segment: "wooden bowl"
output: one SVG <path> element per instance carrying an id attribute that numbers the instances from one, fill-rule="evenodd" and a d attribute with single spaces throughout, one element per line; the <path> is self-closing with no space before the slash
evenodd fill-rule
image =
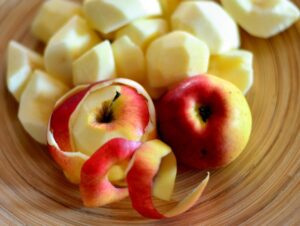
<path id="1" fill-rule="evenodd" d="M 242 48 L 250 50 L 254 53 L 255 83 L 247 96 L 253 115 L 253 132 L 248 146 L 238 159 L 227 167 L 211 172 L 211 181 L 197 205 L 187 212 L 177 217 L 158 221 L 142 218 L 132 209 L 129 199 L 100 208 L 90 209 L 84 208 L 81 202 L 78 187 L 67 182 L 61 171 L 52 160 L 47 152 L 47 148 L 36 143 L 23 129 L 17 118 L 18 105 L 12 96 L 7 92 L 5 79 L 6 63 L 6 48 L 9 41 L 13 39 L 35 49 L 41 46 L 30 34 L 30 24 L 42 0 L 5 0 L 0 2 L 0 123 L 0 225 L 8 224 L 13 225 L 25 224 L 32 225 L 147 225 L 244 225 L 293 225 L 300 224 L 300 101 L 300 22 L 276 37 L 266 40 L 252 37 L 242 31 Z M 178 178 L 174 200 L 180 199 L 192 189 L 203 176 L 203 172 L 198 172 L 194 170 L 181 170 Z M 300 7 L 300 0 L 293 1 Z"/>

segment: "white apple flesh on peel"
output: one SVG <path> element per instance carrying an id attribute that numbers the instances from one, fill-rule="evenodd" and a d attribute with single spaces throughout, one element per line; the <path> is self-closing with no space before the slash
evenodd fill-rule
<path id="1" fill-rule="evenodd" d="M 7 85 L 9 91 L 15 98 L 18 102 L 20 100 L 22 93 L 30 77 L 30 76 L 34 69 L 43 69 L 44 65 L 42 56 L 29 49 L 14 41 L 10 41 L 8 48 L 7 67 L 7 75 L 6 79 Z"/>
<path id="2" fill-rule="evenodd" d="M 100 32 L 105 34 L 110 33 L 128 24 L 134 20 L 139 18 L 152 16 L 156 16 L 161 15 L 161 8 L 158 0 L 129 0 L 131 1 L 117 0 L 112 1 L 110 0 L 86 0 L 83 5 L 86 17 L 89 22 L 94 28 Z"/>
<path id="3" fill-rule="evenodd" d="M 293 1 L 285 0 L 225 0 L 221 0 L 223 6 L 231 15 L 239 25 L 249 33 L 254 36 L 264 38 L 268 38 L 273 36 L 281 32 L 289 27 L 300 18 L 300 12 L 296 5 L 291 2 Z"/>
<path id="4" fill-rule="evenodd" d="M 73 82 L 72 75 L 72 64 L 74 60 L 75 60 L 88 50 L 100 42 L 100 39 L 97 34 L 93 30 L 89 28 L 85 20 L 77 16 L 70 19 L 50 40 L 45 50 L 44 61 L 45 59 L 45 65 L 47 72 L 54 76 L 66 84 L 70 86 Z"/>
<path id="5" fill-rule="evenodd" d="M 25 130 L 30 134 L 32 138 L 33 138 L 40 143 L 45 144 L 47 143 L 47 128 L 49 119 L 54 108 L 55 103 L 68 89 L 64 84 L 43 72 L 36 69 L 33 73 L 21 97 L 20 102 L 18 117 Z"/>
<path id="6" fill-rule="evenodd" d="M 33 35 L 38 39 L 46 43 L 47 43 L 52 36 L 73 16 L 77 15 L 79 16 L 83 14 L 81 6 L 77 3 L 71 1 L 61 0 L 50 0 L 44 2 L 35 17 L 31 27 Z"/>
<path id="7" fill-rule="evenodd" d="M 208 73 L 214 75 L 231 82 L 235 85 L 245 94 L 248 92 L 253 84 L 253 55 L 251 52 L 244 50 L 232 50 L 218 55 L 213 55 L 210 57 L 210 61 Z"/>
<path id="8" fill-rule="evenodd" d="M 211 54 L 221 53 L 234 48 L 238 48 L 240 45 L 240 39 L 238 27 L 234 21 L 224 9 L 218 4 L 214 2 L 210 1 L 185 1 L 180 4 L 172 16 L 172 28 L 175 30 L 181 30 L 189 32 L 205 42 L 209 46 Z"/>
<path id="9" fill-rule="evenodd" d="M 130 39 L 144 50 L 145 50 L 152 41 L 165 34 L 168 32 L 168 25 L 166 20 L 162 19 L 142 19 L 134 21 L 133 22 L 121 29 L 116 33 L 116 38 L 119 38 L 123 36 L 128 36 Z"/>
<path id="10" fill-rule="evenodd" d="M 84 54 L 75 61 L 73 63 L 73 85 L 87 84 L 103 80 L 110 79 L 114 78 L 116 74 L 115 62 L 111 45 L 109 41 L 104 41 L 91 49 Z"/>
<path id="11" fill-rule="evenodd" d="M 146 55 L 148 71 L 147 75 L 150 86 L 155 88 L 160 87 L 168 87 L 188 77 L 193 75 L 207 72 L 209 60 L 209 49 L 205 43 L 187 32 L 181 31 L 174 31 L 153 41 L 148 48 Z"/>

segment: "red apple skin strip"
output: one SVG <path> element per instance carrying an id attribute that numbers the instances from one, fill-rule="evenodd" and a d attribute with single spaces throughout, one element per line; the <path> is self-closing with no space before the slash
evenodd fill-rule
<path id="1" fill-rule="evenodd" d="M 156 209 L 152 200 L 152 193 L 153 181 L 158 172 L 160 167 L 161 159 L 170 154 L 171 150 L 164 148 L 155 148 L 155 146 L 148 144 L 155 141 L 150 141 L 143 144 L 136 152 L 133 157 L 127 176 L 127 180 L 129 195 L 131 199 L 133 208 L 137 210 L 142 216 L 155 219 L 159 219 L 172 217 L 180 214 L 186 211 L 192 207 L 197 201 L 202 194 L 208 182 L 209 178 L 209 173 L 207 176 L 186 198 L 181 201 L 174 207 L 170 210 L 165 213 L 161 213 Z"/>
<path id="2" fill-rule="evenodd" d="M 123 161 L 129 161 L 135 151 L 141 144 L 140 142 L 136 142 L 127 140 L 122 138 L 116 138 L 111 140 L 105 144 L 88 159 L 84 164 L 81 171 L 80 193 L 85 206 L 90 207 L 98 207 L 114 202 L 121 200 L 128 196 L 128 188 L 117 188 L 109 181 L 108 176 L 109 169 L 114 165 L 122 162 Z"/>

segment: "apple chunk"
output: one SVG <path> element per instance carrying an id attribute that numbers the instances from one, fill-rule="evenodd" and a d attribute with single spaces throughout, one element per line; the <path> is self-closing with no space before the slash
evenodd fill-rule
<path id="1" fill-rule="evenodd" d="M 116 38 L 119 38 L 123 36 L 128 36 L 130 39 L 144 50 L 145 50 L 152 41 L 165 34 L 168 32 L 168 25 L 165 19 L 141 19 L 139 20 L 133 21 L 133 22 L 121 29 L 116 33 Z"/>
<path id="2" fill-rule="evenodd" d="M 114 78 L 116 73 L 115 64 L 113 53 L 110 42 L 108 41 L 104 41 L 91 49 L 80 57 L 75 61 L 73 63 L 73 81 L 74 85 L 87 84 L 103 80 L 110 79 Z"/>
<path id="3" fill-rule="evenodd" d="M 128 162 L 137 148 L 140 146 L 140 142 L 129 141 L 121 138 L 116 138 L 111 140 L 105 144 L 90 157 L 84 164 L 81 171 L 80 193 L 85 206 L 90 207 L 97 207 L 105 205 L 123 199 L 128 196 L 128 188 L 118 188 L 113 185 L 109 180 L 108 174 L 110 169 L 115 165 L 122 162 L 126 161 Z"/>
<path id="4" fill-rule="evenodd" d="M 148 69 L 148 79 L 150 87 L 165 87 L 170 86 L 188 77 L 199 73 L 203 73 L 207 72 L 209 59 L 209 50 L 206 44 L 189 33 L 182 31 L 174 31 L 157 39 L 151 43 L 147 51 L 146 57 Z"/>
<path id="5" fill-rule="evenodd" d="M 132 206 L 142 215 L 146 217 L 157 219 L 168 217 L 173 217 L 186 211 L 196 203 L 208 183 L 209 175 L 187 196 L 174 207 L 163 214 L 155 208 L 152 199 L 154 178 L 156 177 L 156 181 L 159 180 L 159 171 L 163 168 L 164 160 L 170 158 L 173 154 L 169 146 L 158 140 L 152 140 L 141 145 L 134 154 L 132 160 L 129 164 L 129 169 L 127 175 L 127 180 L 129 195 L 132 202 Z M 172 172 L 164 179 L 167 184 L 161 186 L 162 191 L 166 188 L 168 196 L 172 194 L 176 173 L 176 162 L 175 158 L 171 158 L 171 162 L 171 166 L 167 172 Z"/>
<path id="6" fill-rule="evenodd" d="M 56 80 L 42 71 L 36 70 L 32 74 L 27 86 L 26 87 L 20 100 L 20 104 L 19 108 L 18 117 L 24 128 L 35 140 L 43 144 L 47 144 L 47 130 L 48 122 L 50 117 L 56 101 L 68 90 L 66 86 L 60 82 Z"/>
<path id="7" fill-rule="evenodd" d="M 216 3 L 212 1 L 183 1 L 178 7 L 172 16 L 172 28 L 175 30 L 181 30 L 189 32 L 205 42 L 209 47 L 211 54 L 221 53 L 240 46 L 240 40 L 238 28 L 236 24 L 232 18 L 228 14 L 225 10 Z"/>
<path id="8" fill-rule="evenodd" d="M 44 2 L 36 15 L 32 24 L 32 32 L 35 37 L 44 42 L 47 43 L 49 40 L 55 33 L 58 30 L 73 16 L 78 15 L 82 15 L 82 11 L 81 6 L 77 3 L 66 0 L 50 0 Z"/>
<path id="9" fill-rule="evenodd" d="M 125 25 L 136 19 L 143 17 L 156 16 L 161 14 L 161 9 L 158 0 L 130 0 L 132 1 L 116 0 L 112 1 L 108 0 L 89 0 L 84 2 L 84 8 L 85 14 L 87 19 L 94 28 L 102 33 L 106 34 L 115 31 Z"/>
<path id="10" fill-rule="evenodd" d="M 8 89 L 13 96 L 14 96 L 17 101 L 19 101 L 25 87 L 30 77 L 30 76 L 34 69 L 43 69 L 43 60 L 42 56 L 29 49 L 14 41 L 11 41 L 8 46 L 7 69 L 7 75 L 6 80 Z"/>
<path id="11" fill-rule="evenodd" d="M 118 75 L 120 77 L 131 79 L 140 83 L 141 83 L 145 80 L 146 76 L 146 71 L 145 58 L 143 52 L 140 47 L 135 44 L 131 39 L 126 36 L 122 36 L 121 38 L 115 40 L 115 41 L 112 45 L 112 47 L 115 59 Z"/>
<path id="12" fill-rule="evenodd" d="M 75 60 L 88 50 L 100 42 L 98 35 L 92 30 L 88 26 L 86 22 L 82 18 L 75 16 L 70 19 L 50 40 L 46 48 L 45 53 L 45 65 L 47 72 L 54 76 L 69 86 L 72 85 L 72 64 L 74 60 Z"/>
<path id="13" fill-rule="evenodd" d="M 235 19 L 239 25 L 249 33 L 254 36 L 264 38 L 268 38 L 273 36 L 281 32 L 289 27 L 300 18 L 300 12 L 296 5 L 292 1 L 286 0 L 221 0 L 224 7 L 231 15 Z"/>
<path id="14" fill-rule="evenodd" d="M 231 82 L 239 88 L 245 95 L 249 90 L 253 83 L 253 55 L 251 52 L 243 50 L 233 50 L 220 54 L 211 56 L 210 61 L 208 73 L 215 75 Z"/>

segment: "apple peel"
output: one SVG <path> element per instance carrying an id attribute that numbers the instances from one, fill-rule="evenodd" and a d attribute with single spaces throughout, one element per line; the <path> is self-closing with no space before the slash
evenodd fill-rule
<path id="1" fill-rule="evenodd" d="M 121 138 L 116 138 L 111 140 L 105 144 L 88 159 L 84 164 L 81 171 L 80 193 L 85 206 L 90 207 L 97 207 L 101 206 L 124 199 L 128 196 L 128 188 L 118 188 L 113 185 L 110 181 L 108 176 L 110 168 L 113 166 L 124 161 L 129 161 L 135 151 L 141 144 L 140 142 L 131 141 Z"/>
<path id="2" fill-rule="evenodd" d="M 170 148 L 159 140 L 152 140 L 154 141 L 149 141 L 141 145 L 141 146 L 135 153 L 129 166 L 130 167 L 127 174 L 127 180 L 129 195 L 131 199 L 133 208 L 135 208 L 142 216 L 155 219 L 168 218 L 178 215 L 186 211 L 192 207 L 197 201 L 202 194 L 209 180 L 209 172 L 205 179 L 187 196 L 174 207 L 164 213 L 162 213 L 158 210 L 155 207 L 152 200 L 152 188 L 154 177 L 158 174 L 163 157 L 164 158 L 173 153 Z"/>

